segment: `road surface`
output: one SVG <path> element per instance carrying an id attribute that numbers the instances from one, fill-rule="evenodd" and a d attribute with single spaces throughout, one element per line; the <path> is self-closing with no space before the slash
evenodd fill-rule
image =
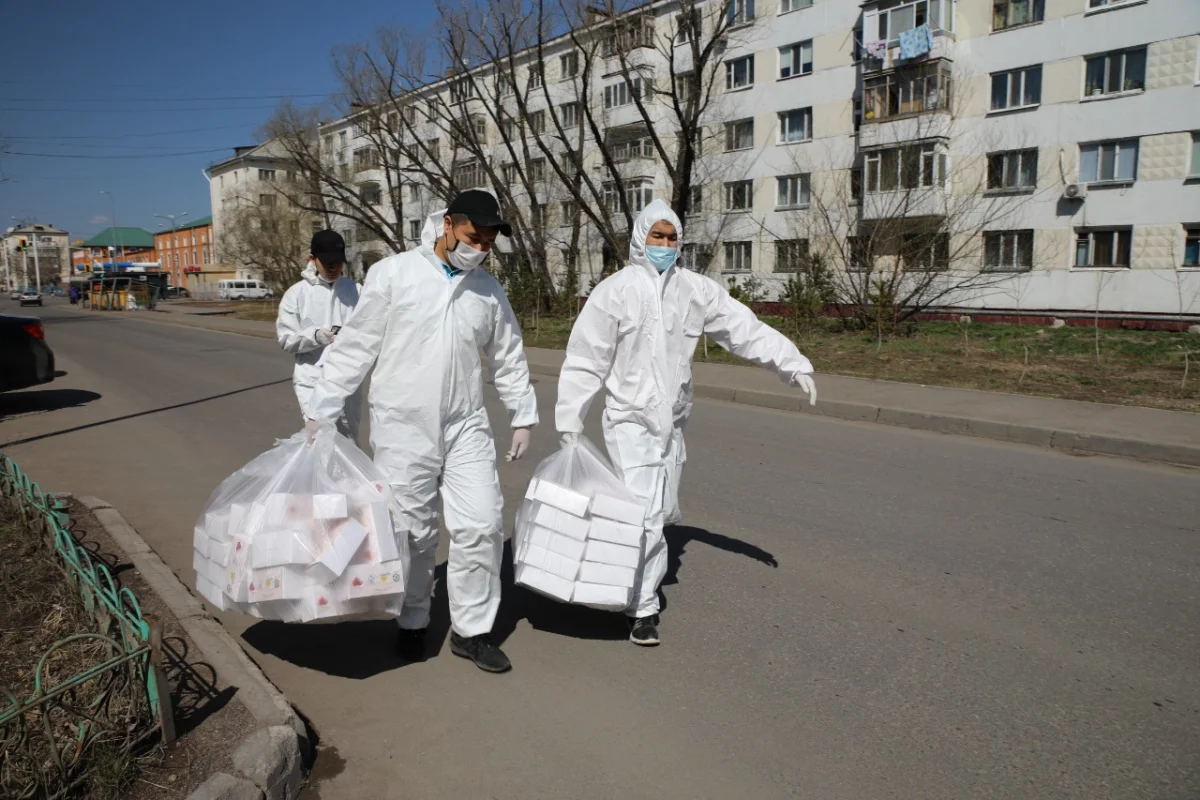
<path id="1" fill-rule="evenodd" d="M 701 401 L 695 408 L 682 500 L 688 524 L 673 531 L 661 647 L 644 651 L 627 643 L 621 618 L 545 601 L 507 583 L 497 632 L 516 667 L 508 676 L 487 675 L 448 653 L 444 597 L 434 611 L 438 653 L 424 664 L 404 666 L 393 657 L 390 622 L 294 628 L 226 614 L 224 621 L 316 728 L 322 748 L 309 798 L 382 798 L 1200 798 L 1200 473 Z M 45 309 L 47 336 L 66 375 L 47 388 L 0 396 L 0 446 L 47 488 L 99 496 L 115 504 L 188 584 L 190 579 L 192 521 L 219 480 L 301 424 L 289 384 L 290 360 L 269 341 L 150 322 L 135 315 L 83 313 L 53 303 Z M 549 424 L 537 431 L 530 459 L 501 467 L 508 525 L 534 465 L 556 445 Z M 553 381 L 538 383 L 542 420 L 552 422 Z M 493 400 L 492 419 L 506 419 Z"/>

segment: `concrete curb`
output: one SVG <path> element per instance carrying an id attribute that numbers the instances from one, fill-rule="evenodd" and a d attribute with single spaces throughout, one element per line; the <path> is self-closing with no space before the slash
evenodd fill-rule
<path id="1" fill-rule="evenodd" d="M 1113 456 L 1181 466 L 1200 467 L 1200 448 L 1183 445 L 1170 445 L 1127 438 L 990 420 L 839 401 L 818 401 L 815 406 L 808 405 L 803 395 L 796 392 L 771 392 L 697 383 L 693 386 L 696 397 L 859 422 L 866 422 L 946 434 L 974 437 L 1049 448 L 1076 454 Z M 559 376 L 560 368 L 553 365 L 530 363 L 531 372 L 551 377 Z"/>
<path id="2" fill-rule="evenodd" d="M 1112 456 L 1180 466 L 1200 467 L 1200 447 L 1168 444 L 1074 430 L 1022 424 L 842 401 L 818 401 L 817 406 L 809 406 L 799 393 L 741 389 L 724 385 L 696 383 L 693 389 L 697 397 L 773 409 L 800 412 L 850 421 L 865 422 L 954 435 L 960 435 L 1049 448 L 1075 454 Z M 274 331 L 248 329 L 235 331 L 192 324 L 178 318 L 185 315 L 164 313 L 137 317 L 167 324 L 273 339 Z M 556 378 L 560 371 L 559 366 L 530 362 L 530 372 Z"/>
<path id="3" fill-rule="evenodd" d="M 80 497 L 79 501 L 94 513 L 98 520 L 149 586 L 169 608 L 211 667 L 238 691 L 236 695 L 258 724 L 235 749 L 233 761 L 239 775 L 235 777 L 216 773 L 189 796 L 189 800 L 262 796 L 270 800 L 294 800 L 303 781 L 303 764 L 310 751 L 307 729 L 284 695 L 275 687 L 223 626 L 206 612 L 202 604 L 118 511 L 105 501 L 92 497 Z M 248 786 L 260 794 L 247 794 Z"/>

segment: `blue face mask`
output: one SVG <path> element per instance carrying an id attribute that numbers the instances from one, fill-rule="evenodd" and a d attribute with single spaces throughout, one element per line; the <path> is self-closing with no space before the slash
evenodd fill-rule
<path id="1" fill-rule="evenodd" d="M 672 266 L 677 259 L 678 253 L 678 248 L 657 246 L 646 246 L 645 250 L 648 262 L 660 273 L 664 272 Z"/>

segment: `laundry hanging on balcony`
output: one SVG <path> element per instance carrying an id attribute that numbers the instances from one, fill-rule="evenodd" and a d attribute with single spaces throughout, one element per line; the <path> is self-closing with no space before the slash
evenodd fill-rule
<path id="1" fill-rule="evenodd" d="M 883 40 L 868 42 L 865 46 L 867 52 L 870 57 L 878 59 L 885 59 L 887 52 L 887 42 Z"/>
<path id="2" fill-rule="evenodd" d="M 932 49 L 932 32 L 930 27 L 928 23 L 909 30 L 899 33 L 900 59 L 911 59 L 929 53 Z"/>

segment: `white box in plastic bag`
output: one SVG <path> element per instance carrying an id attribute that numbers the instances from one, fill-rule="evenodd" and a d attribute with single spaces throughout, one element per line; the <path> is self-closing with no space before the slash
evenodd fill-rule
<path id="1" fill-rule="evenodd" d="M 523 563 L 556 576 L 569 580 L 573 580 L 578 572 L 581 561 L 571 559 L 538 546 L 530 544 L 526 549 L 523 559 Z"/>
<path id="2" fill-rule="evenodd" d="M 329 548 L 318 557 L 310 572 L 320 583 L 330 583 L 343 574 L 356 552 L 367 538 L 367 530 L 355 520 L 351 519 L 339 525 L 330 533 L 331 541 Z"/>
<path id="3" fill-rule="evenodd" d="M 400 549 L 397 544 L 397 536 L 387 502 L 380 500 L 375 500 L 364 505 L 363 510 L 357 518 L 373 537 L 373 548 L 379 557 L 373 561 L 377 563 L 394 561 L 400 559 Z"/>
<path id="4" fill-rule="evenodd" d="M 570 601 L 575 585 L 573 581 L 549 573 L 535 567 L 525 564 L 518 567 L 516 579 L 519 583 L 553 598 L 565 602 Z"/>
<path id="5" fill-rule="evenodd" d="M 542 479 L 536 479 L 533 485 L 531 485 L 532 498 L 549 506 L 562 510 L 579 517 L 587 515 L 590 500 L 587 496 Z"/>
<path id="6" fill-rule="evenodd" d="M 209 560 L 215 564 L 223 568 L 229 565 L 234 544 L 232 540 L 223 542 L 215 540 L 208 540 L 208 552 Z"/>
<path id="7" fill-rule="evenodd" d="M 255 569 L 250 572 L 247 592 L 250 603 L 278 600 L 298 600 L 302 598 L 305 590 L 311 586 L 311 581 L 307 580 L 303 572 L 291 567 L 279 566 L 266 569 Z"/>
<path id="8" fill-rule="evenodd" d="M 592 515 L 639 527 L 644 525 L 646 510 L 641 504 L 631 502 L 604 494 L 596 494 L 591 500 L 591 511 Z"/>
<path id="9" fill-rule="evenodd" d="M 609 542 L 592 540 L 587 543 L 584 556 L 585 560 L 598 563 L 637 569 L 641 564 L 642 557 L 640 548 L 630 547 Z"/>
<path id="10" fill-rule="evenodd" d="M 312 504 L 313 510 L 313 519 L 334 520 L 346 519 L 349 515 L 347 497 L 343 494 L 319 494 L 313 496 Z"/>
<path id="11" fill-rule="evenodd" d="M 405 591 L 405 577 L 402 563 L 398 561 L 377 564 L 349 565 L 341 580 L 345 596 L 350 599 L 402 593 Z"/>
<path id="12" fill-rule="evenodd" d="M 605 610 L 621 610 L 627 608 L 631 600 L 632 589 L 628 588 L 578 582 L 573 584 L 574 589 L 572 598 L 572 602 Z"/>
<path id="13" fill-rule="evenodd" d="M 196 526 L 194 530 L 193 541 L 193 550 L 199 552 L 203 557 L 207 558 L 209 554 L 209 545 L 210 539 L 206 533 L 204 528 L 200 526 Z"/>
<path id="14" fill-rule="evenodd" d="M 205 535 L 211 538 L 221 540 L 227 540 L 232 537 L 232 533 L 230 529 L 230 514 L 229 510 L 208 512 L 204 515 L 203 528 Z"/>
<path id="15" fill-rule="evenodd" d="M 586 541 L 590 524 L 586 518 L 579 517 L 551 506 L 539 503 L 533 514 L 532 521 L 540 526 L 581 541 Z"/>
<path id="16" fill-rule="evenodd" d="M 627 546 L 640 548 L 644 531 L 642 527 L 623 523 L 599 517 L 592 517 L 589 532 L 588 540 L 599 540 Z"/>
<path id="17" fill-rule="evenodd" d="M 251 553 L 251 566 L 255 569 L 259 569 L 292 565 L 312 565 L 316 559 L 316 550 L 308 533 L 300 531 L 277 531 L 269 533 L 260 533 L 254 537 Z"/>
<path id="18" fill-rule="evenodd" d="M 531 544 L 578 562 L 583 559 L 586 546 L 585 542 L 566 536 L 561 535 L 539 526 L 535 526 L 530 529 L 529 540 Z"/>
<path id="19" fill-rule="evenodd" d="M 219 587 L 203 577 L 198 576 L 196 582 L 196 587 L 201 596 L 213 607 L 217 610 L 224 611 L 231 610 L 235 607 L 233 601 L 223 593 Z"/>
<path id="20" fill-rule="evenodd" d="M 579 568 L 578 581 L 582 583 L 590 583 L 629 588 L 633 588 L 635 577 L 635 569 L 620 566 L 584 561 Z"/>

